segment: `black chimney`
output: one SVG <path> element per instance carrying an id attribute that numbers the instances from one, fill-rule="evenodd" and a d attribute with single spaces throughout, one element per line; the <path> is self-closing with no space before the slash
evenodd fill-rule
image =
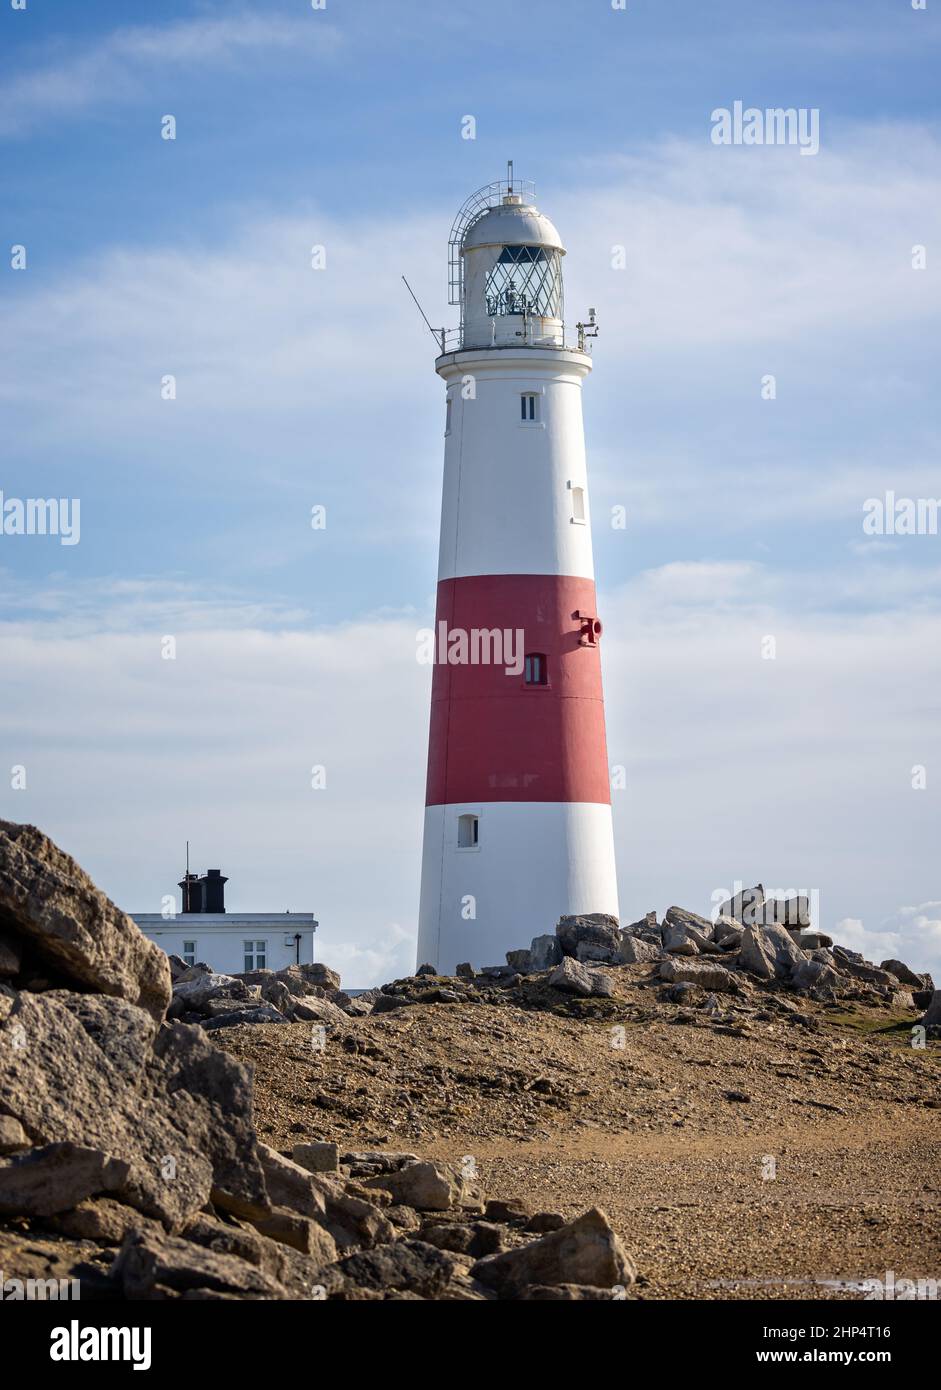
<path id="1" fill-rule="evenodd" d="M 202 911 L 206 913 L 225 913 L 224 898 L 224 886 L 228 880 L 219 869 L 209 869 L 206 874 L 200 882 L 203 896 Z"/>
<path id="2" fill-rule="evenodd" d="M 187 873 L 178 884 L 182 893 L 182 910 L 183 914 L 198 913 L 202 911 L 203 889 L 197 875 L 193 873 Z"/>

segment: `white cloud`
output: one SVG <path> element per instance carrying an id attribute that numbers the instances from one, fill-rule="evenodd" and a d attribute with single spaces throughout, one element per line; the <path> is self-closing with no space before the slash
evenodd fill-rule
<path id="1" fill-rule="evenodd" d="M 837 939 L 843 944 L 862 953 L 866 958 L 878 963 L 886 959 L 901 959 L 917 972 L 931 971 L 936 984 L 941 984 L 939 969 L 941 965 L 941 902 L 933 901 L 914 907 L 900 907 L 892 916 L 875 926 L 868 926 L 859 919 L 845 919 L 836 925 Z"/>
<path id="2" fill-rule="evenodd" d="M 246 11 L 225 17 L 181 20 L 162 25 L 122 27 L 92 44 L 72 52 L 57 48 L 50 60 L 10 79 L 0 96 L 0 129 L 5 135 L 18 134 L 45 118 L 64 116 L 109 102 L 128 101 L 139 96 L 141 83 L 159 68 L 190 66 L 199 69 L 228 65 L 244 57 L 256 59 L 267 52 L 329 55 L 340 43 L 337 30 L 312 11 L 298 20 Z"/>

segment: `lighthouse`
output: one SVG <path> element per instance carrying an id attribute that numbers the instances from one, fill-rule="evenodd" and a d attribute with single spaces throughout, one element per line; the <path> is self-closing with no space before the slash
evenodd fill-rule
<path id="1" fill-rule="evenodd" d="M 595 335 L 594 310 L 567 344 L 563 302 L 563 242 L 553 223 L 534 204 L 532 184 L 508 176 L 469 197 L 454 222 L 450 243 L 450 302 L 460 306 L 460 328 L 442 333 L 435 369 L 446 387 L 444 470 L 417 959 L 452 974 L 458 963 L 499 964 L 507 950 L 527 946 L 533 936 L 552 932 L 562 914 L 601 912 L 618 916 L 618 902 L 601 674 L 602 627 L 596 602 L 582 410 L 582 384 L 592 367 L 586 339 Z"/>

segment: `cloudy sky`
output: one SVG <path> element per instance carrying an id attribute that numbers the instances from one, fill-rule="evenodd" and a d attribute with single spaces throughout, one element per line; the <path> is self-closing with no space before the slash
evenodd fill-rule
<path id="1" fill-rule="evenodd" d="M 40 824 L 127 910 L 155 911 L 180 875 L 187 837 L 196 867 L 222 866 L 232 908 L 314 910 L 321 922 L 319 952 L 358 986 L 413 968 L 430 671 L 416 662 L 416 633 L 432 621 L 444 414 L 432 343 L 399 279 L 407 275 L 433 323 L 453 325 L 446 284 L 447 231 L 463 198 L 514 162 L 564 236 L 568 317 L 595 305 L 602 326 L 585 400 L 611 761 L 627 775 L 613 802 L 624 918 L 677 902 L 701 912 L 738 881 L 817 892 L 821 926 L 878 960 L 893 954 L 941 973 L 941 639 L 941 535 L 868 535 L 862 527 L 867 499 L 941 497 L 937 376 L 941 205 L 940 4 L 916 11 L 908 0 L 676 0 L 538 0 L 437 4 L 427 0 L 271 0 L 265 2 L 28 0 L 25 10 L 0 9 L 0 136 L 6 177 L 0 210 L 1 488 L 6 498 L 80 498 L 81 543 L 0 533 L 0 816 Z M 712 143 L 712 112 L 735 103 L 819 109 L 820 151 Z M 311 507 L 326 506 L 327 528 L 311 530 Z M 326 788 L 311 789 L 312 765 L 326 767 Z M 311 269 L 311 247 L 326 248 L 325 269 Z"/>

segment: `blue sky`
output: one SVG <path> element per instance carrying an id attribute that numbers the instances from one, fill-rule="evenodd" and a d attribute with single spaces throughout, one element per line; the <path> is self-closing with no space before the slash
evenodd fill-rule
<path id="1" fill-rule="evenodd" d="M 456 207 L 514 159 L 565 238 L 568 318 L 595 304 L 602 327 L 585 399 L 597 568 L 605 615 L 610 760 L 627 768 L 629 788 L 614 799 L 624 913 L 681 902 L 700 910 L 734 878 L 820 890 L 822 923 L 868 950 L 941 965 L 937 839 L 940 537 L 864 537 L 861 508 L 869 496 L 939 497 L 936 237 L 941 211 L 937 5 L 915 12 L 907 0 L 812 3 L 559 3 L 281 3 L 28 3 L 24 12 L 0 9 L 1 246 L 26 245 L 28 270 L 0 274 L 4 342 L 0 488 L 9 496 L 80 496 L 82 543 L 0 535 L 5 700 L 0 711 L 0 766 L 26 765 L 26 790 L 0 789 L 0 815 L 37 822 L 69 847 L 123 906 L 150 911 L 179 873 L 182 840 L 230 874 L 233 906 L 316 910 L 327 955 L 363 984 L 408 966 L 416 917 L 428 673 L 414 663 L 414 632 L 432 616 L 443 418 L 432 344 L 398 278 L 406 273 L 434 324 L 455 322 L 446 304 L 446 240 Z M 712 145 L 710 112 L 734 103 L 819 108 L 821 151 Z M 327 790 L 309 790 L 312 763 L 327 764 Z M 327 530 L 310 532 L 311 505 L 327 506 Z M 775 662 L 756 655 L 766 633 L 779 638 Z M 158 658 L 165 633 L 178 637 L 177 661 Z M 311 245 L 327 247 L 327 270 L 310 270 Z M 160 399 L 163 374 L 177 376 L 177 400 Z M 628 507 L 625 532 L 607 524 L 614 505 Z M 762 401 L 759 380 L 775 374 L 778 398 Z M 927 270 L 912 270 L 913 245 L 927 245 Z M 927 789 L 911 789 L 912 766 L 927 767 Z M 177 119 L 176 141 L 159 138 L 166 113 Z M 478 138 L 460 138 L 469 113 Z"/>

